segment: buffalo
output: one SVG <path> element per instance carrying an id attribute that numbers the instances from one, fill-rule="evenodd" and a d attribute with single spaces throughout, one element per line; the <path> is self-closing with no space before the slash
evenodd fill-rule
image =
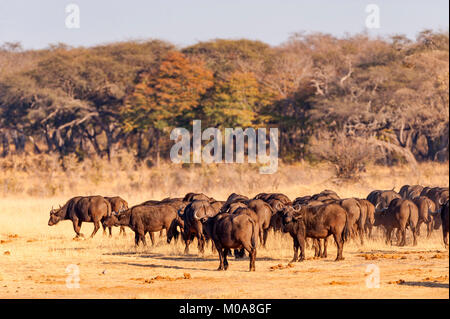
<path id="1" fill-rule="evenodd" d="M 185 241 L 185 254 L 189 254 L 189 246 L 191 241 L 193 237 L 196 237 L 198 241 L 198 246 L 200 253 L 203 253 L 206 239 L 203 230 L 203 225 L 201 221 L 202 217 L 211 217 L 216 216 L 217 212 L 211 205 L 209 201 L 203 200 L 195 200 L 186 206 L 182 214 L 178 213 L 180 214 L 183 220 L 183 238 Z"/>
<path id="2" fill-rule="evenodd" d="M 104 197 L 106 200 L 110 202 L 111 206 L 112 214 L 119 213 L 128 209 L 128 204 L 125 200 L 118 196 L 113 196 L 115 197 Z M 120 228 L 119 234 L 125 235 L 125 229 L 122 225 Z M 110 236 L 112 232 L 111 227 L 109 227 L 109 232 Z"/>
<path id="3" fill-rule="evenodd" d="M 417 226 L 417 235 L 420 235 L 420 228 L 423 222 L 427 227 L 427 237 L 428 239 L 431 235 L 433 223 L 433 213 L 437 210 L 434 202 L 426 196 L 420 196 L 413 199 L 412 200 L 416 205 L 418 209 L 419 216 Z"/>
<path id="4" fill-rule="evenodd" d="M 344 208 L 338 204 L 334 203 L 318 206 L 311 207 L 307 206 L 285 206 L 282 211 L 284 230 L 292 236 L 294 244 L 294 256 L 292 262 L 305 260 L 305 245 L 306 237 L 317 239 L 325 239 L 331 235 L 333 235 L 338 249 L 336 261 L 343 260 L 343 246 L 345 241 L 347 241 L 350 234 L 350 226 L 348 222 L 347 214 Z M 298 249 L 300 246 L 300 260 L 298 257 Z"/>
<path id="5" fill-rule="evenodd" d="M 392 200 L 398 198 L 402 198 L 402 196 L 393 190 L 376 190 L 372 192 L 367 196 L 367 200 L 372 203 L 375 207 L 377 209 L 383 209 L 387 208 Z"/>
<path id="6" fill-rule="evenodd" d="M 364 233 L 366 233 L 368 237 L 368 238 L 372 238 L 372 231 L 375 220 L 375 206 L 370 202 L 366 199 L 355 199 L 359 202 L 362 213 L 362 214 L 366 216 L 366 220 L 364 226 Z"/>
<path id="7" fill-rule="evenodd" d="M 392 232 L 395 228 L 399 230 L 401 237 L 399 245 L 404 247 L 406 244 L 406 229 L 409 224 L 413 237 L 413 244 L 417 246 L 416 229 L 419 217 L 418 208 L 412 201 L 400 198 L 396 198 L 390 202 L 389 207 L 376 211 L 374 226 L 384 226 L 386 233 L 386 243 L 391 243 Z"/>
<path id="8" fill-rule="evenodd" d="M 343 199 L 337 202 L 340 205 L 347 211 L 348 217 L 348 222 L 351 228 L 351 231 L 353 235 L 359 234 L 361 243 L 363 246 L 364 242 L 364 232 L 366 221 L 366 215 L 367 211 L 361 208 L 361 206 L 358 200 L 354 198 L 350 198 L 346 199 Z"/>
<path id="9" fill-rule="evenodd" d="M 205 216 L 201 219 L 204 226 L 205 232 L 209 238 L 211 238 L 219 254 L 219 258 L 220 264 L 218 270 L 228 270 L 228 264 L 227 257 L 232 249 L 239 249 L 243 248 L 249 253 L 250 259 L 249 271 L 255 271 L 256 252 L 258 232 L 258 227 L 254 219 L 244 212 L 234 214 L 222 213 L 212 217 Z"/>
<path id="10" fill-rule="evenodd" d="M 111 209 L 111 205 L 103 196 L 85 196 L 87 197 L 78 196 L 67 201 L 65 205 L 57 209 L 52 209 L 50 212 L 50 218 L 47 225 L 51 226 L 56 224 L 62 220 L 72 220 L 74 230 L 76 234 L 76 238 L 80 237 L 84 237 L 80 232 L 81 227 L 83 222 L 90 222 L 94 223 L 94 229 L 90 237 L 92 238 L 97 232 L 101 224 L 107 217 L 111 216 L 112 211 Z"/>
<path id="11" fill-rule="evenodd" d="M 447 200 L 441 207 L 439 210 L 440 216 L 441 216 L 443 232 L 443 238 L 444 244 L 448 249 L 449 243 L 448 244 L 449 224 L 449 200 Z"/>
<path id="12" fill-rule="evenodd" d="M 115 226 L 129 226 L 135 233 L 135 244 L 137 247 L 141 241 L 145 247 L 146 243 L 145 237 L 146 233 L 150 233 L 150 237 L 154 245 L 154 239 L 152 233 L 160 231 L 164 229 L 168 230 L 173 221 L 177 215 L 176 209 L 172 206 L 166 203 L 162 203 L 158 205 L 137 205 L 117 215 L 113 215 L 106 219 L 103 223 L 106 227 Z"/>

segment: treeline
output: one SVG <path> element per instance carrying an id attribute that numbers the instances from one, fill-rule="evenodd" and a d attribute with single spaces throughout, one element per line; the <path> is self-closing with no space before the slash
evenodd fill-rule
<path id="1" fill-rule="evenodd" d="M 401 161 L 448 160 L 449 108 L 449 33 L 424 30 L 412 41 L 401 35 L 386 38 L 371 38 L 364 34 L 338 38 L 325 34 L 295 34 L 280 46 L 271 46 L 258 41 L 242 40 L 214 40 L 183 48 L 158 40 L 115 43 L 93 47 L 69 47 L 63 44 L 54 45 L 42 50 L 24 50 L 17 43 L 5 43 L 0 48 L 0 156 L 25 153 L 55 153 L 62 157 L 69 154 L 76 154 L 80 160 L 94 153 L 101 157 L 110 158 L 119 150 L 131 151 L 139 160 L 149 160 L 154 164 L 169 156 L 171 128 L 191 126 L 193 118 L 202 120 L 202 127 L 278 127 L 280 135 L 280 157 L 286 161 L 326 159 L 340 161 L 341 155 L 356 154 L 358 162 L 374 159 L 388 165 Z"/>

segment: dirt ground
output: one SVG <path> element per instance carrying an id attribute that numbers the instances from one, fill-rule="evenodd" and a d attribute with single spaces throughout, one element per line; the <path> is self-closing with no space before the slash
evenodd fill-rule
<path id="1" fill-rule="evenodd" d="M 134 248 L 134 235 L 128 228 L 126 237 L 119 236 L 117 227 L 113 229 L 113 237 L 103 236 L 101 229 L 93 239 L 75 241 L 71 223 L 66 220 L 53 227 L 47 226 L 48 211 L 55 199 L 0 199 L 0 298 L 282 298 L 449 298 L 449 252 L 443 247 L 441 231 L 435 231 L 429 240 L 424 237 L 424 227 L 417 247 L 412 247 L 410 238 L 406 247 L 386 246 L 378 232 L 376 240 L 370 240 L 363 246 L 351 241 L 344 246 L 344 261 L 335 262 L 336 250 L 330 236 L 328 259 L 313 259 L 313 250 L 308 248 L 306 261 L 289 265 L 293 253 L 292 240 L 288 234 L 270 234 L 267 248 L 259 248 L 257 253 L 256 272 L 248 272 L 249 258 L 236 260 L 230 256 L 230 268 L 226 271 L 217 271 L 218 258 L 209 245 L 203 257 L 198 255 L 195 241 L 191 246 L 190 255 L 183 255 L 184 246 L 180 243 L 167 245 L 165 235 L 161 238 L 156 234 L 157 242 L 155 246 Z M 82 231 L 88 238 L 93 228 L 92 224 L 83 224 Z M 76 284 L 76 270 L 79 270 L 79 289 Z M 379 270 L 379 288 L 376 288 L 376 278 Z"/>

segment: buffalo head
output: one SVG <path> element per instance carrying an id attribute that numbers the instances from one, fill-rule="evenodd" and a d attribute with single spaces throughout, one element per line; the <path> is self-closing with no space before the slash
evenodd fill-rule
<path id="1" fill-rule="evenodd" d="M 302 218 L 301 209 L 301 205 L 297 204 L 293 206 L 291 206 L 285 205 L 280 212 L 282 216 L 282 222 L 284 227 L 291 223 L 301 219 Z"/>
<path id="2" fill-rule="evenodd" d="M 60 215 L 61 209 L 61 205 L 58 209 L 54 209 L 53 206 L 50 212 L 50 217 L 48 223 L 49 226 L 52 226 L 56 224 L 62 219 Z"/>

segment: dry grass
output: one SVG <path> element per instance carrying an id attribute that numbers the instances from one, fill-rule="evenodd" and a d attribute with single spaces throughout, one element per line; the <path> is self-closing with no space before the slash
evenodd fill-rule
<path id="1" fill-rule="evenodd" d="M 125 237 L 119 236 L 116 228 L 112 239 L 102 235 L 100 231 L 93 240 L 74 241 L 71 223 L 66 221 L 52 227 L 47 226 L 48 214 L 52 205 L 63 204 L 69 197 L 80 194 L 122 195 L 132 205 L 153 198 L 158 199 L 168 196 L 180 196 L 189 191 L 201 191 L 218 199 L 224 199 L 233 191 L 251 195 L 266 191 L 281 191 L 293 198 L 328 188 L 336 190 L 342 197 L 353 196 L 364 197 L 373 189 L 390 189 L 395 185 L 397 190 L 404 184 L 419 184 L 448 186 L 448 165 L 422 164 L 416 172 L 407 167 L 399 168 L 371 167 L 359 182 L 352 184 L 336 184 L 332 179 L 332 170 L 322 165 L 312 167 L 305 164 L 281 167 L 276 175 L 270 176 L 259 175 L 256 169 L 244 166 L 232 166 L 225 170 L 221 167 L 198 167 L 189 169 L 164 167 L 159 169 L 125 166 L 121 171 L 118 162 L 108 164 L 100 161 L 101 168 L 90 170 L 88 165 L 74 166 L 72 171 L 52 170 L 35 173 L 15 167 L 1 170 L 0 177 L 3 195 L 0 199 L 0 298 L 285 298 L 449 298 L 449 282 L 448 253 L 442 245 L 441 233 L 435 231 L 430 239 L 419 238 L 419 246 L 386 246 L 380 235 L 362 246 L 352 242 L 346 244 L 344 250 L 345 261 L 334 262 L 336 251 L 334 244 L 330 244 L 327 260 L 314 259 L 312 249 L 307 250 L 307 260 L 302 263 L 289 264 L 293 254 L 291 238 L 285 234 L 270 234 L 267 248 L 258 249 L 256 273 L 248 273 L 248 259 L 238 260 L 230 259 L 230 269 L 225 272 L 217 272 L 218 259 L 208 246 L 203 257 L 197 254 L 196 243 L 191 244 L 191 255 L 183 255 L 184 246 L 180 243 L 167 245 L 164 238 L 159 238 L 155 247 L 134 247 L 133 234 L 129 229 Z M 380 267 L 381 287 L 370 289 L 365 286 L 367 264 L 376 264 Z M 71 264 L 79 265 L 80 272 L 80 289 L 66 288 L 66 267 Z M 83 224 L 82 231 L 87 236 L 92 230 L 92 224 Z M 16 191 L 5 181 L 13 177 Z M 52 195 L 47 189 L 57 189 Z M 93 178 L 96 173 L 101 177 Z"/>

